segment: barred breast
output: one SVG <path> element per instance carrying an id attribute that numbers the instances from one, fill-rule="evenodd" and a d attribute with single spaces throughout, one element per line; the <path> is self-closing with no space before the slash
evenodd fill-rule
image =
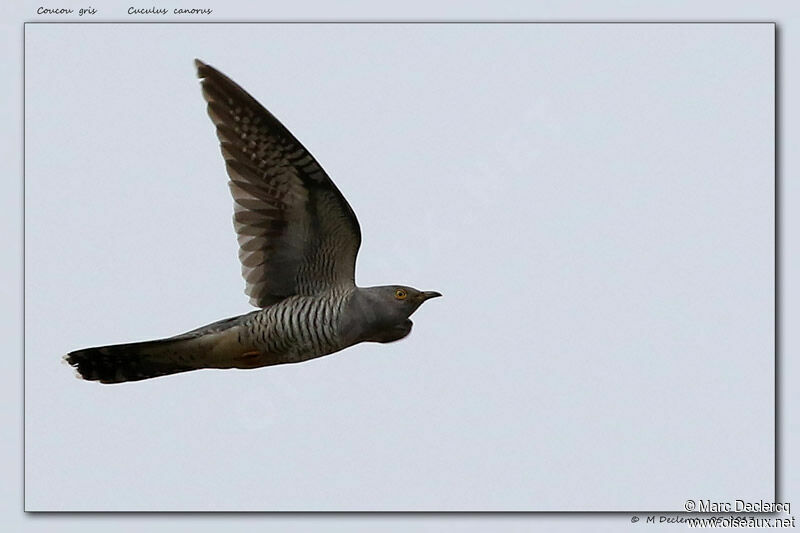
<path id="1" fill-rule="evenodd" d="M 347 300 L 352 294 L 353 288 L 335 288 L 313 296 L 291 296 L 272 305 L 255 314 L 244 324 L 248 342 L 260 352 L 280 359 L 281 362 L 298 362 L 329 354 L 345 347 L 340 338 L 339 326 Z"/>

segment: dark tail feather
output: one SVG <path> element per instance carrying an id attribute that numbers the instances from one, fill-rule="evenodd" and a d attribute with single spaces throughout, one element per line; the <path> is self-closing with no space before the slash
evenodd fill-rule
<path id="1" fill-rule="evenodd" d="M 140 380 L 203 368 L 197 362 L 204 355 L 196 339 L 160 340 L 82 349 L 67 354 L 64 358 L 67 363 L 74 367 L 83 379 L 108 383 L 117 383 Z"/>

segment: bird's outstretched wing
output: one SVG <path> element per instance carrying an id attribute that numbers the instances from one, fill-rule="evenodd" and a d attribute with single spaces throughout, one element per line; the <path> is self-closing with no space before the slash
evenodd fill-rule
<path id="1" fill-rule="evenodd" d="M 316 160 L 278 120 L 235 82 L 205 63 L 195 60 L 204 98 L 208 103 L 208 113 L 216 127 L 234 201 L 234 224 L 240 248 L 239 256 L 250 302 L 257 307 L 264 307 L 291 295 L 311 295 L 336 285 L 354 284 L 355 260 L 361 240 L 360 228 L 355 214 L 343 196 Z"/>

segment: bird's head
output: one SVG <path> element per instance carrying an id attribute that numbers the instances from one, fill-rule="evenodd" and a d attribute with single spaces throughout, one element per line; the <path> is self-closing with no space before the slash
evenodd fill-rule
<path id="1" fill-rule="evenodd" d="M 409 318 L 426 300 L 442 296 L 438 291 L 421 291 L 410 287 L 399 285 L 388 285 L 365 288 L 359 288 L 351 303 L 356 307 L 364 325 L 364 332 L 370 340 L 381 342 L 390 342 L 409 334 L 412 324 Z"/>
<path id="2" fill-rule="evenodd" d="M 435 291 L 421 291 L 411 287 L 398 285 L 389 285 L 368 288 L 372 298 L 380 302 L 380 306 L 389 321 L 401 321 L 406 319 L 412 314 L 426 301 L 443 295 Z"/>

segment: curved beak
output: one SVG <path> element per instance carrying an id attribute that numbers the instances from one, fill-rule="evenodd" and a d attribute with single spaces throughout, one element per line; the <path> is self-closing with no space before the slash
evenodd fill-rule
<path id="1" fill-rule="evenodd" d="M 426 291 L 421 293 L 422 300 L 423 302 L 429 299 L 435 298 L 437 297 L 441 297 L 442 295 L 441 293 L 434 291 Z"/>

